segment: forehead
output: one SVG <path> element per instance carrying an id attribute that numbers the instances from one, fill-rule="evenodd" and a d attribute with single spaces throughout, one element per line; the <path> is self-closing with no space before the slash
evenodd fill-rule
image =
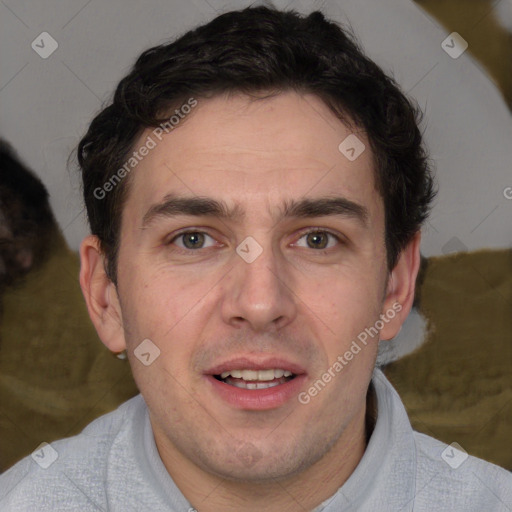
<path id="1" fill-rule="evenodd" d="M 326 195 L 331 193 L 366 203 L 371 211 L 379 199 L 374 186 L 373 158 L 365 134 L 342 123 L 319 98 L 313 95 L 288 92 L 261 99 L 250 98 L 244 95 L 224 95 L 202 100 L 198 98 L 196 107 L 168 134 L 155 134 L 154 129 L 146 129 L 134 147 L 134 151 L 151 138 L 153 148 L 143 157 L 132 174 L 127 203 L 129 214 L 136 222 L 135 214 L 141 221 L 148 208 L 171 193 L 192 196 L 205 196 L 223 200 L 228 204 L 241 204 L 249 211 L 251 205 L 266 206 L 301 197 Z M 340 143 L 354 134 L 366 148 L 353 162 L 340 150 Z"/>

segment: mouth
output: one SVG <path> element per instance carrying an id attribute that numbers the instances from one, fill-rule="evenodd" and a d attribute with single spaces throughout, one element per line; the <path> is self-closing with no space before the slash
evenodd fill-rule
<path id="1" fill-rule="evenodd" d="M 243 389 L 254 390 L 267 389 L 284 384 L 294 379 L 297 375 L 288 370 L 279 369 L 253 370 L 244 369 L 240 370 L 231 370 L 225 371 L 220 374 L 214 376 L 214 378 L 228 385 Z"/>
<path id="2" fill-rule="evenodd" d="M 258 362 L 245 358 L 239 358 L 213 368 L 205 376 L 211 386 L 211 390 L 216 398 L 220 398 L 223 402 L 236 409 L 251 410 L 264 410 L 278 408 L 297 396 L 306 378 L 305 370 L 299 366 L 280 359 L 276 359 Z"/>

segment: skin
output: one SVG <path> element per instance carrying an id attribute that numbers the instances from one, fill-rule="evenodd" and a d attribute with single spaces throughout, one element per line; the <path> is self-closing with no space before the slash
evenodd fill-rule
<path id="1" fill-rule="evenodd" d="M 338 490 L 357 466 L 365 450 L 366 395 L 377 352 L 377 335 L 306 405 L 293 398 L 277 408 L 256 411 L 236 409 L 218 397 L 203 375 L 208 368 L 237 356 L 277 355 L 301 365 L 306 372 L 305 391 L 349 348 L 355 337 L 398 302 L 403 308 L 379 333 L 383 341 L 395 337 L 411 308 L 419 262 L 419 232 L 404 250 L 390 276 L 386 266 L 383 200 L 374 187 L 373 161 L 369 143 L 362 131 L 355 131 L 367 149 L 352 163 L 337 149 L 341 141 L 352 132 L 314 95 L 288 92 L 254 102 L 242 95 L 219 96 L 198 102 L 198 106 L 141 161 L 131 176 L 130 191 L 123 211 L 117 287 L 107 278 L 98 240 L 92 235 L 82 241 L 80 281 L 90 315 L 103 343 L 115 353 L 126 348 L 136 383 L 148 404 L 155 440 L 164 465 L 186 498 L 198 511 L 274 511 L 311 510 Z M 148 209 L 170 193 L 186 196 L 205 196 L 224 201 L 231 207 L 238 202 L 245 213 L 244 219 L 222 219 L 206 216 L 161 216 L 144 229 L 141 222 Z M 284 200 L 342 196 L 367 208 L 367 226 L 348 215 L 277 219 Z M 160 349 L 160 356 L 147 367 L 134 357 L 135 348 L 147 337 Z M 263 253 L 249 265 L 234 250 L 249 235 L 261 245 Z M 183 227 L 208 234 L 201 249 L 187 249 L 185 237 L 175 238 Z M 325 251 L 312 244 L 306 233 L 316 227 L 339 235 L 341 242 L 329 237 Z M 139 142 L 152 133 L 148 128 Z"/>

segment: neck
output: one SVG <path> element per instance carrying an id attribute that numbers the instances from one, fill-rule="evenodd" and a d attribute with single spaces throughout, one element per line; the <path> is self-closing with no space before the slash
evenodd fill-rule
<path id="1" fill-rule="evenodd" d="M 200 512 L 233 512 L 241 510 L 252 512 L 263 510 L 267 512 L 295 512 L 299 510 L 312 510 L 337 492 L 354 471 L 363 455 L 375 423 L 375 400 L 373 388 L 370 384 L 366 402 L 348 425 L 336 442 L 323 458 L 300 473 L 278 480 L 269 480 L 258 483 L 229 480 L 205 471 L 197 466 L 172 446 L 157 442 L 160 436 L 155 435 L 155 441 L 163 463 L 176 485 L 191 504 Z"/>

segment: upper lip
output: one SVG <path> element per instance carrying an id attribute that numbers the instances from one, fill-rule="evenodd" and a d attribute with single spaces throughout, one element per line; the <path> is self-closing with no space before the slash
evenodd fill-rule
<path id="1" fill-rule="evenodd" d="M 254 357 L 237 357 L 216 365 L 205 371 L 205 374 L 214 375 L 219 375 L 225 371 L 236 370 L 255 370 L 278 369 L 291 371 L 293 374 L 297 375 L 305 373 L 304 368 L 297 364 L 289 361 L 280 357 L 267 357 L 263 359 L 258 359 Z"/>

